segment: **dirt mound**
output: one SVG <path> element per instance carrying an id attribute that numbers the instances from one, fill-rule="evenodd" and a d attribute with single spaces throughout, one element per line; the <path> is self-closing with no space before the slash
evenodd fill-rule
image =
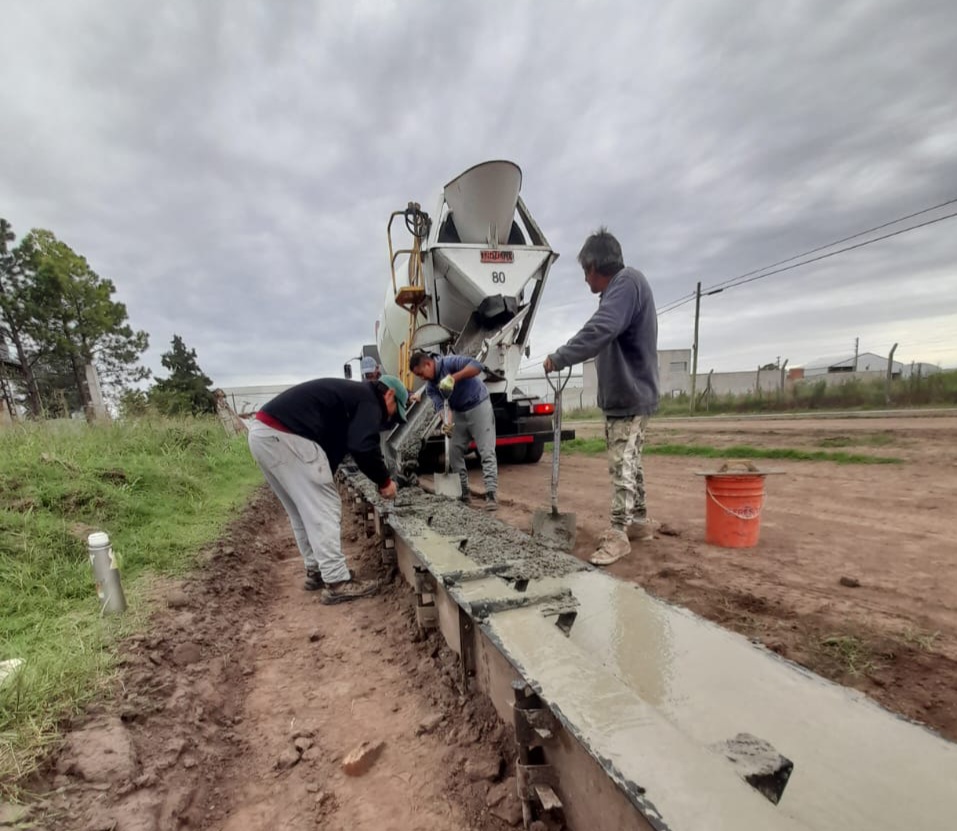
<path id="1" fill-rule="evenodd" d="M 269 493 L 263 493 L 207 555 L 205 566 L 195 578 L 166 592 L 167 607 L 154 616 L 149 632 L 125 643 L 116 697 L 91 709 L 72 728 L 46 774 L 30 790 L 44 795 L 23 820 L 29 827 L 70 831 L 162 831 L 185 828 L 255 831 L 259 829 L 416 829 L 422 831 L 456 828 L 494 831 L 522 822 L 511 771 L 514 752 L 510 730 L 500 723 L 489 702 L 460 692 L 457 659 L 436 634 L 424 638 L 415 625 L 410 590 L 400 581 L 387 585 L 376 598 L 326 608 L 302 588 L 302 566 L 284 514 Z M 344 518 L 347 557 L 362 577 L 382 576 L 378 549 Z M 378 749 L 356 775 L 347 775 L 342 762 L 365 742 Z"/>

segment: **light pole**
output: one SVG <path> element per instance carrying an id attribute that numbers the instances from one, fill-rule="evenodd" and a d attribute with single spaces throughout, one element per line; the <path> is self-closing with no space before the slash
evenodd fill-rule
<path id="1" fill-rule="evenodd" d="M 696 407 L 696 382 L 699 348 L 699 331 L 700 301 L 702 296 L 701 285 L 699 281 L 696 286 L 695 299 L 695 315 L 694 319 L 693 354 L 691 381 L 690 413 L 694 414 Z M 722 292 L 723 288 L 718 288 L 704 293 L 704 296 L 714 295 Z"/>

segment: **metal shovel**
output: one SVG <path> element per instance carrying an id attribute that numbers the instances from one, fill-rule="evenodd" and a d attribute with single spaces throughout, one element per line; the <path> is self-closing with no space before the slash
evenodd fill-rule
<path id="1" fill-rule="evenodd" d="M 459 498 L 462 494 L 462 487 L 458 472 L 450 472 L 450 450 L 451 442 L 450 437 L 446 432 L 444 440 L 445 473 L 435 473 L 433 478 L 435 494 L 455 499 Z M 442 417 L 443 426 L 447 428 L 451 423 L 451 412 L 448 397 L 444 402 Z"/>
<path id="2" fill-rule="evenodd" d="M 550 543 L 563 550 L 569 551 L 574 548 L 577 534 L 577 518 L 575 513 L 561 513 L 558 509 L 558 492 L 560 460 L 562 408 L 562 393 L 571 375 L 571 367 L 562 381 L 562 373 L 559 371 L 559 385 L 554 384 L 546 372 L 546 379 L 555 394 L 554 433 L 552 456 L 551 487 L 551 508 L 535 510 L 532 520 L 532 535 Z"/>

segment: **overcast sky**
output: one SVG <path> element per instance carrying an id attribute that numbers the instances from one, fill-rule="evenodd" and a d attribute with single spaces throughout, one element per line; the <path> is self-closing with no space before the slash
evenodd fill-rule
<path id="1" fill-rule="evenodd" d="M 287 382 L 340 373 L 343 362 L 371 339 L 389 274 L 385 230 L 389 212 L 415 199 L 430 211 L 442 184 L 478 161 L 505 157 L 522 166 L 524 199 L 560 257 L 553 269 L 530 345 L 536 360 L 571 336 L 595 306 L 574 258 L 585 236 L 601 223 L 619 235 L 627 263 L 646 272 L 660 309 L 690 293 L 699 279 L 707 286 L 957 196 L 957 5 L 951 0 L 704 2 L 457 2 L 185 0 L 0 0 L 0 212 L 21 236 L 33 227 L 49 228 L 116 284 L 134 325 L 151 334 L 147 363 L 156 371 L 174 333 L 181 335 L 217 385 Z M 700 369 L 749 369 L 780 357 L 797 366 L 820 356 L 851 354 L 857 336 L 863 351 L 887 352 L 898 341 L 897 359 L 957 365 L 957 217 L 702 300 Z M 660 316 L 659 348 L 689 347 L 692 339 L 693 303 Z M 955 204 L 911 221 L 925 221 L 957 210 Z"/>

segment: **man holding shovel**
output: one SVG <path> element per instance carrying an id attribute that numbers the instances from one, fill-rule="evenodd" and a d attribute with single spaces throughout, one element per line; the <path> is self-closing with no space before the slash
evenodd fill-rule
<path id="1" fill-rule="evenodd" d="M 465 458 L 470 441 L 474 441 L 482 464 L 486 510 L 497 510 L 497 461 L 495 451 L 496 434 L 494 413 L 487 389 L 478 376 L 484 369 L 483 365 L 473 358 L 453 354 L 433 357 L 419 350 L 411 355 L 409 365 L 410 371 L 419 378 L 427 381 L 425 388 L 437 412 L 442 410 L 447 400 L 454 419 L 453 425 L 443 425 L 443 431 L 451 431 L 450 468 L 459 475 L 462 502 L 468 502 L 470 498 Z"/>
<path id="2" fill-rule="evenodd" d="M 653 294 L 646 278 L 639 270 L 625 267 L 620 242 L 603 227 L 586 240 L 577 257 L 591 292 L 600 295 L 599 307 L 578 333 L 544 361 L 545 373 L 554 372 L 595 357 L 598 377 L 598 404 L 605 416 L 605 429 L 613 491 L 609 528 L 601 535 L 598 548 L 589 560 L 596 565 L 610 565 L 630 553 L 630 539 L 647 540 L 654 537 L 647 513 L 641 453 L 648 418 L 658 407 L 657 317 Z"/>

